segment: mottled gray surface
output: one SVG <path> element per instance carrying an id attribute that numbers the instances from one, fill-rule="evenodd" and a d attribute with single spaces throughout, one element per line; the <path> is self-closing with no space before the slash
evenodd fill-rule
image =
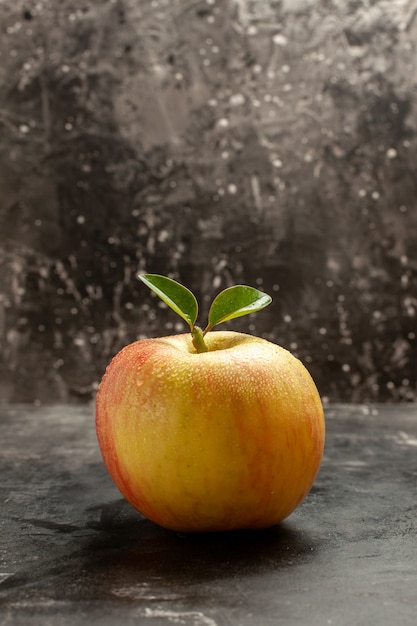
<path id="1" fill-rule="evenodd" d="M 251 320 L 237 321 L 233 327 L 265 336 L 298 354 L 315 377 L 322 395 L 333 401 L 416 401 L 417 219 L 417 71 L 417 1 L 405 0 L 103 0 L 98 3 L 73 0 L 35 2 L 0 2 L 0 396 L 9 402 L 90 401 L 107 362 L 118 349 L 138 336 L 161 335 L 177 330 L 174 315 L 158 307 L 133 277 L 138 269 L 173 275 L 198 294 L 204 315 L 211 297 L 222 288 L 239 281 L 262 287 L 274 296 L 274 305 Z"/>
<path id="2" fill-rule="evenodd" d="M 371 626 L 414 626 L 417 607 L 417 496 L 417 405 L 397 406 L 332 406 L 327 409 L 327 443 L 322 467 L 313 489 L 302 505 L 281 525 L 268 531 L 188 536 L 168 532 L 143 519 L 120 496 L 107 475 L 96 444 L 92 407 L 57 406 L 44 409 L 26 406 L 0 407 L 1 542 L 0 565 L 0 621 L 3 626 L 118 626 L 179 624 L 186 626 L 349 626 L 356 624 Z"/>

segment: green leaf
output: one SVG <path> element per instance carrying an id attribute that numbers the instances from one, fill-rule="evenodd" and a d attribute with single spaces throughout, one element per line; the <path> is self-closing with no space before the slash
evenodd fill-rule
<path id="1" fill-rule="evenodd" d="M 198 314 L 198 304 L 196 299 L 192 292 L 176 281 L 164 276 L 156 274 L 137 274 L 137 278 L 141 280 L 146 285 L 168 305 L 173 310 L 188 323 L 193 330 Z"/>
<path id="2" fill-rule="evenodd" d="M 243 285 L 236 285 L 224 290 L 217 295 L 212 304 L 209 313 L 209 323 L 205 331 L 206 332 L 215 326 L 223 322 L 261 310 L 271 303 L 272 299 L 269 295 L 249 286 Z"/>

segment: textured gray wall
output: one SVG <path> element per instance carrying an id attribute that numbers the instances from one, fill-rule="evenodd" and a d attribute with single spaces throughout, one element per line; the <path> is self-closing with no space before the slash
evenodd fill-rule
<path id="1" fill-rule="evenodd" d="M 266 289 L 274 298 L 274 304 L 254 317 L 238 320 L 230 326 L 267 337 L 295 352 L 310 369 L 323 396 L 333 401 L 416 400 L 417 216 L 416 138 L 417 62 L 417 2 L 413 0 L 269 0 L 159 0 L 47 1 L 35 3 L 0 3 L 0 133 L 0 399 L 33 402 L 91 400 L 106 363 L 119 348 L 138 337 L 178 331 L 174 313 L 160 308 L 133 276 L 138 269 L 173 275 L 197 293 L 203 316 L 213 295 L 230 284 L 242 282 Z"/>

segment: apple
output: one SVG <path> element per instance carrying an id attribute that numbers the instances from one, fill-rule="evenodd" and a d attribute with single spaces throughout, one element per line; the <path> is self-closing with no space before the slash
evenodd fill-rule
<path id="1" fill-rule="evenodd" d="M 185 532 L 268 528 L 286 518 L 306 497 L 317 475 L 322 457 L 325 437 L 324 413 L 318 390 L 305 366 L 286 349 L 259 337 L 231 331 L 212 331 L 213 322 L 243 315 L 242 309 L 259 310 L 262 293 L 253 289 L 251 304 L 239 307 L 234 300 L 231 313 L 226 311 L 224 291 L 210 324 L 204 333 L 190 322 L 191 333 L 139 340 L 123 348 L 109 364 L 98 389 L 96 404 L 96 428 L 99 445 L 107 470 L 124 497 L 147 518 L 168 529 Z M 139 276 L 174 309 L 175 299 L 158 293 L 155 283 L 165 277 L 147 274 Z M 195 310 L 189 319 L 194 320 Z"/>

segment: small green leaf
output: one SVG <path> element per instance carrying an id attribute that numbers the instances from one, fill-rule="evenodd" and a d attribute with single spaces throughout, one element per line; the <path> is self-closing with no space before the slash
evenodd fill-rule
<path id="1" fill-rule="evenodd" d="M 209 313 L 209 323 L 205 331 L 206 332 L 220 323 L 258 311 L 264 308 L 271 303 L 272 299 L 269 295 L 249 286 L 243 285 L 237 285 L 226 289 L 217 295 L 212 304 Z"/>
<path id="2" fill-rule="evenodd" d="M 173 310 L 188 323 L 193 330 L 198 314 L 198 304 L 196 299 L 192 292 L 176 281 L 164 276 L 156 274 L 137 274 L 137 278 L 141 280 L 146 285 L 168 305 Z"/>

